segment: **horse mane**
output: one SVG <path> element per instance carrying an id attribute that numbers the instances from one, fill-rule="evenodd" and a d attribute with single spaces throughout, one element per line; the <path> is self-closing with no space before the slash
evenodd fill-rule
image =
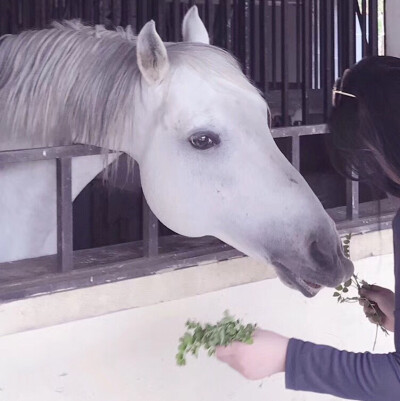
<path id="1" fill-rule="evenodd" d="M 77 20 L 54 22 L 50 29 L 25 31 L 17 35 L 6 35 L 0 39 L 0 150 L 40 146 L 52 146 L 75 143 L 87 143 L 107 148 L 119 149 L 118 143 L 133 139 L 136 102 L 141 101 L 141 77 L 136 58 L 136 37 L 129 25 L 126 29 L 119 27 L 112 31 L 101 25 L 89 26 Z M 212 75 L 248 90 L 256 91 L 242 73 L 235 59 L 226 52 L 213 46 L 190 43 L 166 43 L 171 68 L 178 68 L 183 65 L 198 69 L 208 77 Z"/>

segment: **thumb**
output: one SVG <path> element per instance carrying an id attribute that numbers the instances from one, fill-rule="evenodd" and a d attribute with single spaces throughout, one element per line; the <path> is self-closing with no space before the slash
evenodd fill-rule
<path id="1" fill-rule="evenodd" d="M 231 359 L 234 353 L 232 347 L 232 345 L 227 345 L 229 346 L 217 346 L 216 349 L 215 356 L 220 360 L 223 362 L 229 362 Z"/>
<path id="2" fill-rule="evenodd" d="M 379 290 L 382 288 L 377 286 L 376 286 L 372 286 L 369 288 L 361 288 L 359 292 L 362 297 L 366 298 L 371 301 L 373 301 L 377 303 L 382 300 L 382 294 Z"/>

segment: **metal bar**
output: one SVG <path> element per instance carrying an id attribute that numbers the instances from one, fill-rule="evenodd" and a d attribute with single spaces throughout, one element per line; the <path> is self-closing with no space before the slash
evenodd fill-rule
<path id="1" fill-rule="evenodd" d="M 356 57 L 356 45 L 355 22 L 355 9 L 354 0 L 348 2 L 347 16 L 347 20 L 348 24 L 347 30 L 348 40 L 347 38 L 348 48 L 348 65 L 345 67 L 350 67 L 355 63 Z"/>
<path id="2" fill-rule="evenodd" d="M 180 0 L 173 0 L 173 28 L 174 32 L 173 35 L 173 40 L 177 43 L 180 39 L 181 32 L 180 29 L 180 23 L 179 25 L 180 19 Z"/>
<path id="3" fill-rule="evenodd" d="M 318 0 L 314 0 L 313 4 L 312 13 L 313 14 L 311 19 L 313 22 L 312 37 L 313 57 L 313 61 L 312 65 L 314 74 L 312 79 L 313 81 L 312 88 L 316 89 L 318 88 L 319 68 L 318 47 L 319 43 L 318 26 Z"/>
<path id="4" fill-rule="evenodd" d="M 367 0 L 361 0 L 361 11 L 359 4 L 357 0 L 353 0 L 356 1 L 356 5 L 357 13 L 360 25 L 361 32 L 362 52 L 362 58 L 366 56 L 368 51 L 367 30 L 367 23 L 366 25 L 367 19 L 366 20 L 367 10 Z"/>
<path id="5" fill-rule="evenodd" d="M 302 79 L 303 83 L 302 94 L 302 120 L 304 125 L 308 124 L 309 118 L 309 93 L 311 80 L 310 76 L 311 76 L 311 20 L 311 0 L 303 0 L 303 13 L 302 18 L 303 38 L 303 64 Z"/>
<path id="6" fill-rule="evenodd" d="M 351 220 L 358 219 L 359 215 L 359 181 L 354 181 L 346 180 L 346 213 L 347 219 Z"/>
<path id="7" fill-rule="evenodd" d="M 336 0 L 337 2 L 337 25 L 338 39 L 337 43 L 338 49 L 338 69 L 339 75 L 341 75 L 346 67 L 345 66 L 344 56 L 346 53 L 346 47 L 345 40 L 343 37 L 343 9 L 342 0 Z"/>
<path id="8" fill-rule="evenodd" d="M 117 26 L 121 25 L 121 0 L 113 0 L 112 3 L 112 9 L 113 23 L 116 27 Z"/>
<path id="9" fill-rule="evenodd" d="M 274 138 L 278 138 L 298 136 L 317 135 L 328 134 L 328 129 L 327 125 L 323 124 L 318 125 L 302 126 L 292 126 L 275 128 L 271 129 L 271 133 Z"/>
<path id="10" fill-rule="evenodd" d="M 287 14 L 288 0 L 281 0 L 281 84 L 281 106 L 282 124 L 285 126 L 289 125 L 288 100 L 288 89 L 289 91 L 288 82 L 289 77 L 288 64 L 288 33 L 287 29 L 288 25 L 287 20 Z"/>
<path id="11" fill-rule="evenodd" d="M 272 32 L 271 39 L 272 37 L 271 45 L 272 73 L 272 88 L 276 90 L 277 74 L 276 70 L 277 60 L 277 51 L 276 47 L 277 39 L 276 16 L 276 0 L 272 0 L 271 11 L 272 16 L 271 25 Z"/>
<path id="12" fill-rule="evenodd" d="M 257 17 L 256 0 L 250 0 L 250 11 L 249 9 L 250 15 L 250 72 L 253 82 L 260 83 L 260 35 L 261 31 L 260 29 L 259 20 Z"/>
<path id="13" fill-rule="evenodd" d="M 143 195 L 143 253 L 145 257 L 156 257 L 158 254 L 158 220 L 149 207 Z"/>
<path id="14" fill-rule="evenodd" d="M 82 13 L 83 11 L 82 17 L 85 21 L 90 22 L 92 25 L 94 22 L 94 5 L 90 2 L 87 1 L 83 3 L 82 8 Z M 60 7 L 60 3 L 58 6 Z"/>
<path id="15" fill-rule="evenodd" d="M 61 159 L 57 159 L 56 166 L 57 164 L 57 237 L 57 245 L 58 265 L 61 272 L 71 271 L 73 268 L 73 230 L 72 199 L 72 188 L 71 167 L 72 163 L 71 158 L 65 158 Z"/>
<path id="16" fill-rule="evenodd" d="M 7 8 L 10 6 L 6 3 L 8 3 L 8 0 L 3 0 L 1 1 L 0 2 L 0 36 L 9 33 L 8 17 Z"/>
<path id="17" fill-rule="evenodd" d="M 322 83 L 324 103 L 324 111 L 325 121 L 331 109 L 331 90 L 334 81 L 335 67 L 334 53 L 335 49 L 334 44 L 334 0 L 326 0 L 323 13 L 324 13 L 323 19 L 325 27 L 323 38 L 324 38 L 323 43 L 324 54 L 322 72 L 323 70 L 322 79 Z"/>
<path id="18" fill-rule="evenodd" d="M 377 0 L 369 0 L 369 25 L 368 23 L 369 29 L 369 56 L 378 55 L 378 4 Z"/>
<path id="19" fill-rule="evenodd" d="M 148 20 L 148 13 L 147 6 L 148 6 L 147 2 L 138 1 L 138 29 L 140 29 L 145 25 Z"/>
<path id="20" fill-rule="evenodd" d="M 215 7 L 214 0 L 204 0 L 206 1 L 205 8 L 206 20 L 207 28 L 211 43 L 214 43 L 214 32 L 215 12 Z"/>
<path id="21" fill-rule="evenodd" d="M 40 1 L 36 0 L 34 3 L 34 24 L 35 28 L 42 28 L 41 13 L 41 5 L 42 5 Z"/>
<path id="22" fill-rule="evenodd" d="M 300 87 L 301 83 L 301 74 L 302 66 L 301 62 L 302 52 L 301 46 L 302 46 L 301 34 L 302 30 L 301 23 L 301 0 L 296 0 L 296 89 Z"/>
<path id="23" fill-rule="evenodd" d="M 225 4 L 226 24 L 226 48 L 228 51 L 232 51 L 232 21 L 233 15 L 232 4 L 232 0 L 225 0 Z"/>
<path id="24" fill-rule="evenodd" d="M 300 136 L 298 135 L 293 135 L 292 138 L 291 160 L 292 165 L 299 171 L 300 171 Z"/>
<path id="25" fill-rule="evenodd" d="M 248 78 L 250 78 L 250 72 L 251 74 L 250 66 L 251 50 L 250 46 L 251 41 L 250 14 L 250 1 L 248 0 L 244 0 L 243 12 L 244 28 L 244 59 L 245 73 Z"/>
<path id="26" fill-rule="evenodd" d="M 158 34 L 159 34 L 163 41 L 166 41 L 166 25 L 167 21 L 166 8 L 166 1 L 164 0 L 158 0 L 157 3 L 157 22 L 156 20 Z"/>
<path id="27" fill-rule="evenodd" d="M 89 145 L 67 145 L 69 146 L 64 146 L 41 148 L 37 148 L 20 150 L 0 151 L 0 164 L 4 163 L 21 162 L 55 159 L 56 158 L 73 157 L 102 154 L 107 154 L 108 152 L 101 148 Z"/>
<path id="28" fill-rule="evenodd" d="M 10 28 L 10 32 L 8 33 L 14 34 L 18 32 L 18 28 L 19 12 L 20 5 L 19 2 L 15 1 L 10 1 L 9 5 L 10 9 L 10 16 L 9 20 Z"/>
<path id="29" fill-rule="evenodd" d="M 261 39 L 260 40 L 260 53 L 261 75 L 261 87 L 265 96 L 268 91 L 268 73 L 269 69 L 268 68 L 270 60 L 268 58 L 268 28 L 267 24 L 268 10 L 267 0 L 261 0 L 260 3 L 259 13 L 260 19 Z"/>

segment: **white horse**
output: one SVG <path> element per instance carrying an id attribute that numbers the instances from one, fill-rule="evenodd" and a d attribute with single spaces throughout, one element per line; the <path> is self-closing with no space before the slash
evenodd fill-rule
<path id="1" fill-rule="evenodd" d="M 163 43 L 156 31 L 154 22 L 148 22 L 136 38 L 130 28 L 107 31 L 102 26 L 90 27 L 75 21 L 55 23 L 52 29 L 24 32 L 18 35 L 3 37 L 0 46 L 0 150 L 75 143 L 90 144 L 125 152 L 134 158 L 140 166 L 143 190 L 150 207 L 163 224 L 182 235 L 195 237 L 212 235 L 254 258 L 272 263 L 282 281 L 307 296 L 313 296 L 324 286 L 336 286 L 353 273 L 353 266 L 344 256 L 335 226 L 305 181 L 277 148 L 268 128 L 268 108 L 261 95 L 247 80 L 236 61 L 227 52 L 209 45 L 208 33 L 198 15 L 197 8 L 193 6 L 183 20 L 183 43 Z M 55 161 L 14 163 L 0 166 L 0 261 L 7 261 L 56 253 Z M 77 158 L 73 159 L 73 198 L 105 167 L 102 156 Z"/>

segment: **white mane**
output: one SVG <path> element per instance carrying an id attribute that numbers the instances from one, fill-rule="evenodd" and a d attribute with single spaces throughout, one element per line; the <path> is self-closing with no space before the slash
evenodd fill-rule
<path id="1" fill-rule="evenodd" d="M 117 27 L 115 31 L 106 30 L 103 25 L 87 26 L 77 20 L 54 23 L 51 29 L 26 31 L 18 35 L 6 35 L 0 42 L 0 150 L 15 147 L 50 146 L 80 142 L 106 147 L 117 144 L 134 131 L 135 102 L 140 101 L 142 79 L 137 65 L 136 54 L 136 38 L 130 26 L 125 29 Z M 223 50 L 208 45 L 193 43 L 167 43 L 167 52 L 172 69 L 182 66 L 196 69 L 208 79 L 219 79 L 256 93 L 256 89 L 248 82 L 233 57 Z"/>

